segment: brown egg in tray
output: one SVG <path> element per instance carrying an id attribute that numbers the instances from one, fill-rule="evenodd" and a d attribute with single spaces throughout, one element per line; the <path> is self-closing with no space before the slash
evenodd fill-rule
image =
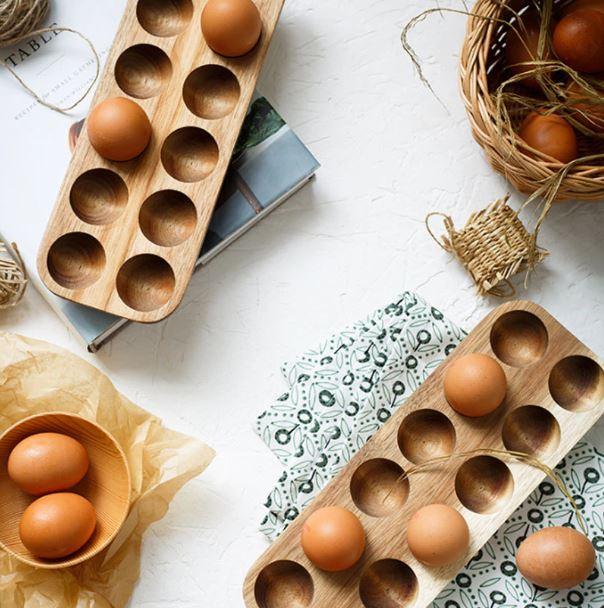
<path id="1" fill-rule="evenodd" d="M 38 271 L 46 286 L 58 296 L 136 321 L 155 322 L 169 315 L 181 300 L 193 270 L 245 115 L 284 0 L 231 0 L 227 3 L 213 0 L 128 0 L 84 129 L 78 141 L 38 254 Z M 121 129 L 131 130 L 117 148 L 111 138 Z M 222 30 L 231 27 L 231 39 L 220 38 Z M 224 7 L 230 5 L 236 14 L 224 14 Z"/>
<path id="2" fill-rule="evenodd" d="M 532 302 L 520 301 L 506 303 L 491 312 L 368 442 L 249 570 L 243 590 L 247 608 L 300 608 L 330 606 L 341 608 L 421 608 L 428 606 L 546 476 L 542 470 L 514 459 L 486 454 L 447 459 L 406 477 L 402 473 L 431 459 L 477 450 L 510 451 L 528 453 L 549 467 L 554 467 L 604 413 L 604 373 L 601 360 L 542 308 Z M 344 507 L 358 517 L 366 533 L 365 551 L 359 561 L 349 569 L 335 572 L 324 571 L 311 562 L 301 545 L 301 535 L 309 518 L 325 507 Z M 503 403 L 491 413 L 477 418 L 461 415 L 450 406 L 444 394 L 444 378 L 450 368 L 472 352 L 488 355 L 498 362 L 506 375 L 507 389 Z M 436 502 L 447 505 L 461 514 L 469 527 L 469 545 L 463 556 L 448 565 L 433 568 L 417 560 L 406 542 L 410 519 L 421 509 Z"/>

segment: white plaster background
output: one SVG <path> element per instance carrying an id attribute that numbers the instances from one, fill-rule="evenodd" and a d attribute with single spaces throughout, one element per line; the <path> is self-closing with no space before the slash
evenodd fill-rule
<path id="1" fill-rule="evenodd" d="M 0 327 L 57 343 L 85 356 L 108 373 L 122 392 L 164 419 L 167 425 L 202 438 L 219 453 L 207 472 L 180 492 L 165 519 L 153 527 L 145 538 L 141 578 L 131 605 L 146 608 L 241 607 L 241 585 L 246 571 L 267 545 L 256 529 L 262 512 L 261 504 L 279 472 L 278 463 L 252 431 L 253 416 L 283 387 L 277 366 L 324 336 L 369 311 L 402 289 L 416 290 L 464 327 L 471 329 L 498 301 L 478 298 L 466 273 L 431 241 L 424 227 L 424 215 L 433 210 L 448 212 L 461 225 L 470 213 L 506 193 L 508 185 L 492 171 L 472 139 L 457 88 L 456 65 L 465 25 L 462 16 L 431 17 L 417 28 L 410 39 L 424 60 L 427 75 L 450 111 L 446 112 L 420 83 L 400 45 L 401 26 L 429 3 L 394 0 L 287 0 L 259 85 L 322 163 L 317 179 L 218 257 L 195 277 L 181 307 L 170 319 L 153 326 L 130 326 L 96 356 L 87 355 L 33 289 L 20 307 L 0 317 Z M 555 207 L 542 230 L 541 243 L 553 253 L 531 278 L 530 288 L 522 295 L 543 305 L 598 354 L 604 354 L 604 206 L 591 203 L 566 203 Z M 602 427 L 590 437 L 603 447 Z"/>

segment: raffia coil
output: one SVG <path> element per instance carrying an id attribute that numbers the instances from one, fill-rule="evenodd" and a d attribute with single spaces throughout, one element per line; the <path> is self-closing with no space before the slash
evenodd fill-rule
<path id="1" fill-rule="evenodd" d="M 510 280 L 516 274 L 523 271 L 529 272 L 549 254 L 537 246 L 535 235 L 528 232 L 515 211 L 507 204 L 508 196 L 471 215 L 462 229 L 456 229 L 450 216 L 440 213 L 432 213 L 427 216 L 426 223 L 429 232 L 439 245 L 458 259 L 470 274 L 480 295 L 488 294 L 503 297 L 514 295 L 515 289 Z M 443 219 L 446 235 L 438 239 L 432 230 L 430 222 L 435 216 Z"/>

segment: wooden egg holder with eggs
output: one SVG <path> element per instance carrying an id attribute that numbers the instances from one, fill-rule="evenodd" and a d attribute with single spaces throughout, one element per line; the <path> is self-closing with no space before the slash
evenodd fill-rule
<path id="1" fill-rule="evenodd" d="M 401 478 L 403 471 L 418 463 L 459 452 L 486 448 L 527 452 L 553 468 L 604 413 L 604 374 L 601 361 L 541 307 L 529 302 L 508 302 L 490 313 L 355 456 L 344 470 L 328 485 L 251 568 L 244 584 L 244 597 L 247 608 L 300 608 L 330 606 L 341 608 L 425 608 L 538 485 L 544 479 L 544 472 L 527 464 L 488 455 L 479 455 L 432 466 L 407 478 Z M 349 570 L 332 573 L 319 570 L 305 555 L 299 542 L 304 521 L 319 508 L 342 505 L 360 518 L 367 536 L 366 550 L 358 563 Z M 443 375 L 459 357 L 475 352 L 494 356 L 503 367 L 507 380 L 507 395 L 501 406 L 490 414 L 479 418 L 462 417 L 448 405 L 443 393 Z M 432 503 L 444 503 L 461 512 L 470 529 L 470 546 L 464 558 L 449 566 L 431 569 L 421 563 L 411 554 L 406 541 L 407 522 L 419 508 Z"/>
<path id="2" fill-rule="evenodd" d="M 92 146 L 85 128 L 81 133 L 46 231 L 38 256 L 38 271 L 47 288 L 61 297 L 138 322 L 155 322 L 169 315 L 181 300 L 192 273 L 245 115 L 284 0 L 254 0 L 263 26 L 256 46 L 243 56 L 229 58 L 213 51 L 203 37 L 200 22 L 206 0 L 129 0 L 91 107 L 116 96 L 134 100 L 143 108 L 152 126 L 152 137 L 144 152 L 132 160 L 117 162 L 104 159 Z"/>

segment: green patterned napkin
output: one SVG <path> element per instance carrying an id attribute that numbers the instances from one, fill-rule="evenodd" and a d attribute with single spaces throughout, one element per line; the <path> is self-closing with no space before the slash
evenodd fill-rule
<path id="1" fill-rule="evenodd" d="M 574 512 L 562 492 L 548 480 L 541 483 L 538 487 L 472 559 L 432 604 L 432 608 L 570 608 L 574 607 L 591 608 L 602 608 L 604 604 L 604 521 L 602 515 L 604 511 L 604 455 L 588 443 L 580 443 L 557 465 L 557 471 L 573 494 L 575 500 L 585 517 L 591 539 L 597 555 L 596 567 L 587 581 L 573 589 L 560 591 L 542 589 L 531 584 L 519 574 L 515 565 L 515 551 L 526 536 L 547 526 L 575 526 L 576 521 Z"/>
<path id="2" fill-rule="evenodd" d="M 266 502 L 267 513 L 261 525 L 261 531 L 273 541 L 336 474 L 348 463 L 351 458 L 458 344 L 466 334 L 417 295 L 406 291 L 392 302 L 341 332 L 335 334 L 291 363 L 283 364 L 281 371 L 290 389 L 257 418 L 256 431 L 286 468 Z"/>
<path id="3" fill-rule="evenodd" d="M 467 334 L 415 293 L 405 292 L 385 306 L 341 332 L 336 333 L 292 362 L 280 367 L 289 389 L 257 418 L 256 431 L 286 468 L 265 503 L 266 513 L 259 528 L 270 540 L 274 540 L 348 462 L 351 458 Z M 535 608 L 577 606 L 604 607 L 604 523 L 600 514 L 604 503 L 604 457 L 588 444 L 581 444 L 557 467 L 583 508 L 598 556 L 597 568 L 591 578 L 573 591 L 556 592 L 541 590 L 528 583 L 516 570 L 513 557 L 516 544 L 528 534 L 547 525 L 574 525 L 573 513 L 560 491 L 544 481 L 434 602 L 433 608 Z"/>

